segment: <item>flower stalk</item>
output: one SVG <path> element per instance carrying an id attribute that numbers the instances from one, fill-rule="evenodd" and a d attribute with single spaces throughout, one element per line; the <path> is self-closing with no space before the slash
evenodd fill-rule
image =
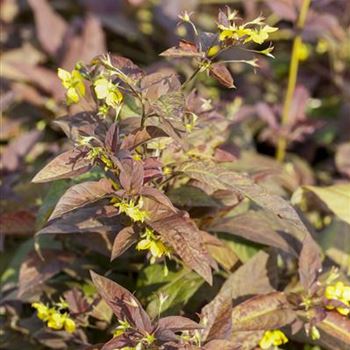
<path id="1" fill-rule="evenodd" d="M 297 34 L 294 39 L 293 44 L 292 51 L 292 55 L 290 64 L 288 81 L 287 90 L 284 102 L 282 114 L 281 125 L 282 130 L 288 124 L 289 120 L 289 112 L 291 107 L 296 86 L 297 79 L 299 66 L 299 55 L 300 49 L 303 44 L 301 34 L 303 28 L 306 20 L 308 10 L 310 6 L 311 0 L 304 0 L 302 4 L 298 20 L 296 26 L 297 30 Z M 276 156 L 276 160 L 283 162 L 285 158 L 287 145 L 288 141 L 287 140 L 286 135 L 281 134 L 278 139 L 277 145 Z"/>

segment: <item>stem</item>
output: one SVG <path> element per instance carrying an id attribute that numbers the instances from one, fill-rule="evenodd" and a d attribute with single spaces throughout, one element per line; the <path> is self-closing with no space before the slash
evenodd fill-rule
<path id="1" fill-rule="evenodd" d="M 196 77 L 196 75 L 200 72 L 201 68 L 200 65 L 192 74 L 182 85 L 182 89 Z"/>
<path id="2" fill-rule="evenodd" d="M 292 54 L 289 71 L 288 84 L 282 114 L 281 125 L 282 129 L 288 124 L 289 120 L 289 113 L 293 98 L 296 85 L 299 65 L 299 58 L 298 56 L 299 50 L 302 44 L 301 30 L 303 29 L 305 22 L 308 10 L 310 6 L 311 0 L 303 0 L 302 6 L 300 12 L 296 27 L 297 27 L 298 33 L 294 38 L 292 50 Z M 287 140 L 285 135 L 280 135 L 278 139 L 276 155 L 277 160 L 282 162 L 285 158 L 287 145 Z"/>

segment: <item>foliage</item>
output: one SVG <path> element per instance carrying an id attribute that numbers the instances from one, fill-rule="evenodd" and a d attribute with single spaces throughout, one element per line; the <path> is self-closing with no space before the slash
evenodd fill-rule
<path id="1" fill-rule="evenodd" d="M 22 107 L 40 113 L 2 150 L 4 182 L 2 187 L 7 199 L 1 219 L 6 246 L 1 271 L 1 348 L 55 349 L 200 350 L 276 349 L 286 344 L 291 350 L 314 345 L 324 349 L 341 350 L 350 347 L 350 245 L 349 142 L 343 118 L 336 122 L 318 117 L 329 109 L 349 107 L 338 94 L 348 95 L 348 80 L 344 66 L 349 59 L 344 41 L 349 35 L 344 29 L 346 19 L 323 11 L 317 4 L 289 1 L 242 2 L 243 18 L 228 7 L 219 9 L 216 21 L 201 8 L 195 13 L 183 10 L 177 18 L 163 3 L 157 7 L 150 2 L 130 1 L 129 7 L 137 10 L 137 21 L 129 21 L 126 9 L 108 1 L 86 2 L 89 12 L 82 23 L 69 23 L 54 8 L 57 4 L 41 0 L 30 0 L 41 51 L 27 43 L 28 59 L 23 61 L 23 47 L 18 60 L 10 48 L 4 55 L 4 73 L 9 87 L 5 98 L 5 109 L 10 116 Z M 133 36 L 144 51 L 155 40 L 163 61 L 149 67 L 158 58 L 142 61 L 139 53 L 132 59 L 106 52 L 106 37 L 101 24 L 123 37 Z M 280 50 L 273 53 L 274 45 L 289 51 L 279 39 L 294 41 L 293 58 L 298 64 L 312 59 L 299 84 L 289 81 L 283 110 L 278 102 L 283 95 L 277 81 L 287 77 L 288 67 Z M 149 18 L 159 10 L 173 18 L 179 34 L 187 34 L 175 46 L 173 38 L 162 43 Z M 324 55 L 329 55 L 335 74 L 324 90 L 309 78 L 314 64 L 324 65 Z M 11 33 L 11 10 L 24 11 L 16 1 L 5 1 L 7 8 L 3 20 L 7 24 L 6 33 Z M 8 135 L 24 127 L 26 121 L 4 117 Z M 110 22 L 109 13 L 121 13 L 122 27 Z M 75 14 L 79 5 L 62 4 L 61 11 Z M 21 99 L 11 112 L 12 91 Z M 331 88 L 336 92 L 330 102 L 324 91 Z M 260 14 L 260 5 L 264 12 L 273 11 L 265 20 Z M 346 7 L 341 0 L 333 0 L 340 10 Z M 62 139 L 62 131 L 70 142 L 69 147 Z M 297 79 L 298 68 L 288 76 Z M 327 153 L 326 159 L 317 159 L 322 152 Z M 276 147 L 278 160 L 271 157 Z"/>

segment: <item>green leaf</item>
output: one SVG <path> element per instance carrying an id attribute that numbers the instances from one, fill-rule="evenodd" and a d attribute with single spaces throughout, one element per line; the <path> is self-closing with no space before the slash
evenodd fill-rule
<path id="1" fill-rule="evenodd" d="M 151 318 L 153 318 L 159 315 L 168 315 L 179 311 L 189 300 L 205 281 L 195 273 L 190 271 L 187 269 L 183 269 L 176 273 L 169 272 L 168 276 L 164 277 L 163 267 L 160 265 L 153 265 L 152 267 L 144 270 L 147 279 L 141 280 L 139 285 L 142 289 L 147 286 L 150 287 L 153 285 L 158 286 L 157 293 L 152 294 L 150 301 L 147 307 L 147 311 Z M 160 304 L 160 294 L 167 298 L 161 306 Z M 167 283 L 162 286 L 165 281 Z"/>
<path id="2" fill-rule="evenodd" d="M 350 224 L 350 182 L 345 184 L 339 184 L 331 186 L 326 187 L 306 186 L 302 187 L 303 191 L 307 192 L 307 191 L 311 192 L 317 196 L 328 208 L 331 211 L 336 215 L 342 220 Z"/>
<path id="3" fill-rule="evenodd" d="M 350 275 L 350 226 L 343 221 L 337 220 L 333 220 L 331 224 L 318 234 L 317 237 L 318 242 L 327 256 L 331 259 L 342 268 L 343 268 L 348 275 Z"/>

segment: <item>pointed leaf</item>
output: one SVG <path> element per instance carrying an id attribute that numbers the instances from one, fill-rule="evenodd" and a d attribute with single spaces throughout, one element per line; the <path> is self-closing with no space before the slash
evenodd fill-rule
<path id="1" fill-rule="evenodd" d="M 209 68 L 209 75 L 216 79 L 220 84 L 228 88 L 235 88 L 234 82 L 231 74 L 227 67 L 224 64 L 220 63 L 213 63 Z"/>
<path id="2" fill-rule="evenodd" d="M 296 317 L 295 313 L 288 302 L 286 296 L 280 292 L 275 292 L 269 294 L 256 296 L 244 302 L 233 308 L 232 315 L 232 326 L 235 331 L 269 330 L 280 328 L 292 322 Z"/>
<path id="3" fill-rule="evenodd" d="M 32 180 L 32 182 L 37 183 L 47 182 L 60 179 L 66 179 L 74 177 L 82 174 L 88 171 L 91 167 L 90 160 L 87 159 L 85 154 L 78 149 L 72 149 L 61 154 L 55 158 L 44 167 Z"/>
<path id="4" fill-rule="evenodd" d="M 151 322 L 148 316 L 137 299 L 127 290 L 111 280 L 104 277 L 92 271 L 91 272 L 91 278 L 99 293 L 112 310 L 118 319 L 122 320 L 126 319 L 131 325 L 136 326 L 138 330 L 150 332 L 152 329 Z"/>
<path id="5" fill-rule="evenodd" d="M 56 206 L 49 219 L 49 221 L 59 217 L 68 212 L 84 206 L 90 203 L 97 201 L 114 192 L 112 184 L 108 179 L 102 179 L 98 181 L 89 181 L 75 185 L 68 189 L 63 195 L 58 202 Z"/>
<path id="6" fill-rule="evenodd" d="M 167 317 L 161 318 L 158 322 L 158 326 L 160 329 L 169 330 L 176 332 L 188 330 L 194 330 L 202 328 L 203 327 L 196 322 L 188 318 L 180 316 L 169 316 Z"/>
<path id="7" fill-rule="evenodd" d="M 117 235 L 114 241 L 111 254 L 111 261 L 121 255 L 135 243 L 136 243 L 138 236 L 137 234 L 132 226 L 128 226 L 128 227 L 123 228 Z"/>
<path id="8" fill-rule="evenodd" d="M 299 259 L 299 273 L 300 281 L 306 291 L 309 291 L 311 287 L 315 284 L 320 273 L 322 268 L 321 251 L 318 245 L 310 235 L 306 235 L 305 239 L 304 239 Z"/>

